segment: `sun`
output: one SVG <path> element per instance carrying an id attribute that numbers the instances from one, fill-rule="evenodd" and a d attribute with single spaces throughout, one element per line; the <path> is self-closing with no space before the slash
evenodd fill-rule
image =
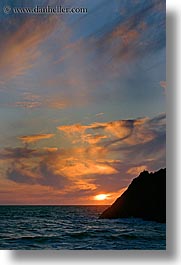
<path id="1" fill-rule="evenodd" d="M 107 199 L 108 195 L 106 194 L 99 194 L 95 196 L 94 197 L 95 200 L 101 200 L 99 201 Z"/>

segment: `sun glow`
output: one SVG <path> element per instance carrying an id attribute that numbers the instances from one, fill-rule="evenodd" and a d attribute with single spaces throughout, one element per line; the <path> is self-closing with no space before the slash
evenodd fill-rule
<path id="1" fill-rule="evenodd" d="M 104 194 L 99 194 L 93 197 L 95 198 L 93 199 L 98 200 L 103 200 L 107 199 L 108 195 Z"/>

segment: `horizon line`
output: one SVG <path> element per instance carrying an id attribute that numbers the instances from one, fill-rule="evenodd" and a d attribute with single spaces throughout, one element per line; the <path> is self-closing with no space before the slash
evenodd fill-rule
<path id="1" fill-rule="evenodd" d="M 0 204 L 0 208 L 2 206 L 111 206 L 111 204 Z"/>

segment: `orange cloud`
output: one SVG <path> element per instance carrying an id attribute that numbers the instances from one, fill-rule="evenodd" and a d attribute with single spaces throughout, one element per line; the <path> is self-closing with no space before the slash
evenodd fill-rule
<path id="1" fill-rule="evenodd" d="M 80 167 L 84 172 L 90 173 L 89 168 L 91 165 L 93 174 L 102 174 L 102 172 L 89 163 L 90 157 L 94 164 L 99 165 L 99 161 L 103 161 L 103 165 L 107 165 L 112 168 L 106 168 L 108 174 L 116 174 L 121 168 L 122 163 L 131 164 L 126 170 L 126 174 L 135 175 L 146 168 L 147 163 L 153 163 L 153 159 L 149 162 L 155 155 L 155 159 L 159 160 L 159 157 L 164 156 L 165 118 L 165 114 L 161 114 L 151 119 L 147 117 L 133 120 L 123 120 L 99 123 L 94 123 L 86 125 L 76 124 L 57 127 L 59 130 L 64 132 L 65 136 L 69 139 L 71 144 L 76 144 L 80 148 L 75 148 L 76 152 L 70 155 L 76 159 L 76 165 L 78 165 L 78 170 L 75 165 L 66 169 L 66 173 L 76 171 L 77 173 Z M 138 167 L 137 164 L 140 163 L 140 159 L 146 163 L 144 167 Z M 85 164 L 81 164 L 83 160 L 86 160 Z M 155 153 L 157 147 L 159 151 Z M 117 152 L 117 155 L 114 153 Z"/>
<path id="2" fill-rule="evenodd" d="M 147 117 L 142 119 L 128 120 L 120 120 L 116 121 L 99 123 L 97 122 L 90 124 L 86 125 L 76 124 L 61 126 L 57 127 L 58 130 L 64 132 L 66 136 L 70 137 L 72 139 L 72 143 L 83 142 L 81 143 L 95 144 L 100 142 L 104 139 L 118 139 L 123 141 L 129 144 L 137 143 L 141 141 L 147 141 L 152 140 L 154 136 L 153 132 L 148 130 L 146 124 L 149 119 Z"/>
<path id="3" fill-rule="evenodd" d="M 104 123 L 97 122 L 87 125 L 76 124 L 61 126 L 57 127 L 58 131 L 63 131 L 68 137 L 73 138 L 73 143 L 80 142 L 86 142 L 90 144 L 95 144 L 99 142 L 103 139 L 110 138 L 108 137 L 124 138 L 128 137 L 131 134 L 132 130 L 132 126 L 133 122 L 131 121 L 122 120 L 120 121 L 116 121 Z M 104 133 L 99 134 L 96 132 L 100 131 Z M 86 131 L 92 132 L 88 134 L 87 134 Z"/>
<path id="4" fill-rule="evenodd" d="M 78 147 L 67 149 L 62 150 L 58 150 L 53 152 L 47 156 L 46 161 L 48 168 L 56 174 L 61 176 L 65 176 L 74 183 L 74 185 L 84 184 L 84 188 L 88 184 L 87 189 L 90 185 L 96 186 L 90 183 L 91 177 L 93 175 L 105 175 L 114 174 L 118 171 L 112 166 L 110 164 L 106 156 L 106 150 L 101 147 L 91 146 L 87 147 Z"/>
<path id="5" fill-rule="evenodd" d="M 121 37 L 124 44 L 125 45 L 130 45 L 130 43 L 131 43 L 137 39 L 138 39 L 140 35 L 138 31 L 134 29 L 128 30 L 128 28 L 124 26 L 120 25 L 122 26 L 120 26 L 112 33 L 112 37 L 115 38 L 119 38 Z"/>
<path id="6" fill-rule="evenodd" d="M 105 142 L 111 143 L 115 145 L 120 145 L 120 141 L 123 143 L 131 146 L 132 145 L 149 142 L 155 138 L 156 132 L 150 128 L 150 119 L 148 117 L 132 120 L 121 120 L 101 123 L 99 122 L 86 125 L 76 124 L 61 126 L 57 127 L 58 131 L 63 131 L 66 136 L 70 139 L 72 144 L 77 144 L 75 143 L 83 144 L 85 143 L 91 145 L 95 145 L 99 143 L 103 143 L 103 139 Z M 159 121 L 159 123 L 161 122 L 163 121 Z"/>
<path id="7" fill-rule="evenodd" d="M 56 147 L 44 147 L 44 151 L 45 150 L 49 152 L 54 152 L 58 151 L 58 148 Z"/>
<path id="8" fill-rule="evenodd" d="M 94 176 L 103 176 L 117 173 L 116 169 L 108 163 L 108 161 L 103 159 L 97 160 L 96 156 L 100 158 L 106 157 L 97 149 L 97 154 L 93 155 L 91 152 L 87 152 L 86 148 L 76 148 L 64 150 L 60 150 L 56 148 L 47 148 L 43 150 L 33 150 L 26 148 L 20 148 L 18 149 L 12 149 L 1 154 L 3 164 L 4 170 L 7 170 L 7 178 L 11 181 L 22 184 L 31 185 L 40 185 L 52 187 L 54 189 L 58 189 L 62 188 L 65 194 L 79 191 L 80 190 L 97 190 L 98 185 L 94 183 Z M 8 164 L 5 167 L 6 159 Z"/>
<path id="9" fill-rule="evenodd" d="M 60 131 L 63 131 L 65 134 L 67 136 L 71 138 L 72 138 L 72 143 L 82 142 L 82 143 L 86 142 L 90 144 L 94 144 L 97 143 L 103 139 L 108 138 L 104 135 L 100 135 L 96 134 L 96 135 L 84 133 L 89 129 L 93 129 L 98 128 L 96 127 L 100 125 L 97 123 L 92 123 L 94 124 L 86 125 L 76 124 L 61 126 L 60 126 L 56 128 Z"/>
<path id="10" fill-rule="evenodd" d="M 61 96 L 57 95 L 56 94 L 56 98 L 54 95 L 50 95 L 49 97 L 43 95 L 43 96 L 29 92 L 25 92 L 20 96 L 22 96 L 22 100 L 14 103 L 8 104 L 8 106 L 13 107 L 25 108 L 30 109 L 42 107 L 45 108 L 58 109 L 62 109 L 68 106 L 69 104 L 67 100 L 62 100 Z"/>
<path id="11" fill-rule="evenodd" d="M 84 136 L 83 134 L 81 138 L 82 142 L 84 142 L 90 144 L 90 145 L 98 143 L 103 139 L 105 139 L 108 137 L 105 135 L 96 135 L 88 134 L 84 134 Z"/>
<path id="12" fill-rule="evenodd" d="M 128 174 L 136 176 L 141 172 L 145 170 L 147 170 L 147 166 L 143 165 L 141 166 L 133 167 L 128 170 L 127 172 Z"/>
<path id="13" fill-rule="evenodd" d="M 24 185 L 38 186 L 41 192 L 41 185 L 57 191 L 55 191 L 56 196 L 59 189 L 61 198 L 75 198 L 75 202 L 84 202 L 95 203 L 93 196 L 100 194 L 109 194 L 107 202 L 110 203 L 117 197 L 121 195 L 120 188 L 127 186 L 132 176 L 136 176 L 142 171 L 146 169 L 151 170 L 161 167 L 164 162 L 165 126 L 165 114 L 161 114 L 153 118 L 146 118 L 124 121 L 118 121 L 99 123 L 94 123 L 86 125 L 70 125 L 71 132 L 71 136 L 69 136 L 69 127 L 62 127 L 65 137 L 70 137 L 71 142 L 75 139 L 75 135 L 79 135 L 80 141 L 78 145 L 62 146 L 62 148 L 52 147 L 47 146 L 41 149 L 19 148 L 7 148 L 0 151 L 0 172 L 9 182 Z M 22 136 L 20 140 L 27 144 L 55 136 L 50 134 L 38 134 L 36 135 Z M 107 138 L 94 140 L 99 133 L 100 138 L 105 135 Z M 152 132 L 151 136 L 146 135 Z M 85 139 L 87 137 L 85 145 Z"/>
<path id="14" fill-rule="evenodd" d="M 31 135 L 21 136 L 17 138 L 19 139 L 24 143 L 28 144 L 29 143 L 33 143 L 39 141 L 39 140 L 48 139 L 52 138 L 54 135 L 55 134 L 33 134 L 35 135 Z"/>
<path id="15" fill-rule="evenodd" d="M 132 128 L 132 121 L 120 120 L 122 121 L 116 121 L 110 122 L 103 124 L 104 128 L 105 131 L 114 136 L 118 138 L 123 138 L 127 137 L 131 134 L 133 126 Z"/>
<path id="16" fill-rule="evenodd" d="M 65 158 L 63 161 L 61 157 L 60 156 L 61 165 L 55 166 L 55 171 L 67 176 L 67 177 L 74 178 L 79 176 L 83 176 L 97 174 L 95 175 L 99 174 L 101 175 L 114 174 L 118 172 L 112 167 L 106 164 L 101 163 L 97 163 L 96 161 L 85 159 L 78 159 L 75 157 Z"/>
<path id="17" fill-rule="evenodd" d="M 41 20 L 37 21 L 37 19 L 31 17 L 27 19 L 19 25 L 17 30 L 12 31 L 9 33 L 4 41 L 4 44 L 1 44 L 0 72 L 2 77 L 2 81 L 6 81 L 7 77 L 9 81 L 9 79 L 18 76 L 22 75 L 35 64 L 37 59 L 41 54 L 39 46 L 43 41 L 52 31 L 56 23 L 56 19 L 52 16 L 45 20 Z"/>
<path id="18" fill-rule="evenodd" d="M 61 131 L 62 131 L 68 135 L 72 135 L 76 133 L 84 133 L 85 131 L 88 127 L 89 126 L 84 126 L 80 124 L 72 124 L 74 125 L 70 125 L 60 126 L 56 128 Z"/>

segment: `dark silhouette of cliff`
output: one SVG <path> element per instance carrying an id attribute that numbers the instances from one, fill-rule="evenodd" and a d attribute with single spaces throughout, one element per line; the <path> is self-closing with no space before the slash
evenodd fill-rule
<path id="1" fill-rule="evenodd" d="M 149 173 L 148 171 L 144 171 L 136 178 L 132 182 L 124 193 L 107 209 L 101 214 L 100 218 L 106 218 L 110 219 L 119 218 L 126 218 L 130 217 L 141 218 L 145 220 L 150 220 L 160 222 L 166 222 L 166 169 L 161 169 L 154 173 Z"/>

